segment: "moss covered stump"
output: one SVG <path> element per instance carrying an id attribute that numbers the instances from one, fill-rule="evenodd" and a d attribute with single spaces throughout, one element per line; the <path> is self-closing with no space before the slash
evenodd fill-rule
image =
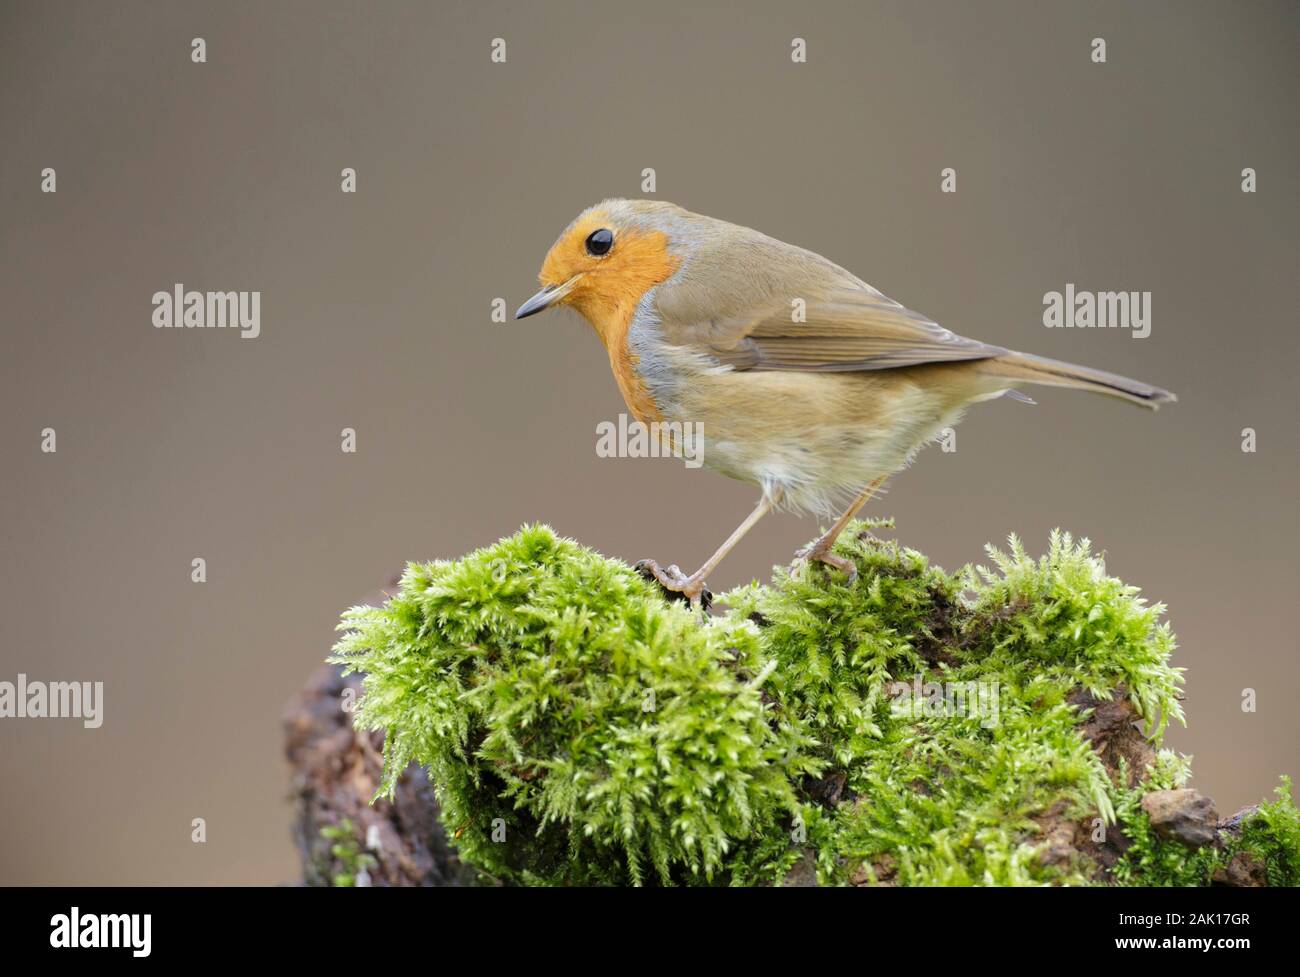
<path id="1" fill-rule="evenodd" d="M 1014 537 L 1006 551 L 989 548 L 987 565 L 945 573 L 919 553 L 873 535 L 880 523 L 858 523 L 836 545 L 860 570 L 853 587 L 822 567 L 778 568 L 770 584 L 754 583 L 719 596 L 714 615 L 704 615 L 671 600 L 629 568 L 536 525 L 456 561 L 411 564 L 386 602 L 346 612 L 332 662 L 363 677 L 356 726 L 383 736 L 384 773 L 376 796 L 390 799 L 413 763 L 432 785 L 447 839 L 480 881 L 519 884 L 670 884 L 1009 885 L 1014 884 L 1293 885 L 1300 881 L 1300 820 L 1285 780 L 1275 800 L 1221 821 L 1207 798 L 1185 788 L 1190 760 L 1160 746 L 1166 723 L 1183 721 L 1172 631 L 1136 589 L 1109 576 L 1086 542 L 1053 533 L 1046 556 L 1033 560 Z"/>

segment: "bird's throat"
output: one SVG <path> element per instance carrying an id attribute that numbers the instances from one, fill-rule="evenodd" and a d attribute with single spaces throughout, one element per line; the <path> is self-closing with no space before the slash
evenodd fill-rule
<path id="1" fill-rule="evenodd" d="M 592 325 L 608 352 L 612 371 L 629 409 L 637 420 L 647 424 L 662 419 L 659 409 L 637 371 L 637 357 L 628 344 L 628 337 L 637 309 L 647 292 L 668 279 L 679 267 L 680 259 L 669 252 L 667 235 L 660 232 L 624 236 L 619 242 L 618 262 L 591 275 L 584 288 L 576 289 L 571 303 Z"/>

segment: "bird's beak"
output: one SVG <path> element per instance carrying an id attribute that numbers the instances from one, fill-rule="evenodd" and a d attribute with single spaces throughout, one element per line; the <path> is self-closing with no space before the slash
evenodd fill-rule
<path id="1" fill-rule="evenodd" d="M 515 318 L 520 319 L 536 314 L 563 300 L 582 276 L 579 273 L 560 285 L 547 285 L 520 306 L 516 313 Z"/>

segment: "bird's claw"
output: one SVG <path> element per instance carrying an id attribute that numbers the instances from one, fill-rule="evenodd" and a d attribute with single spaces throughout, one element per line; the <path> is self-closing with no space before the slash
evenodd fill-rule
<path id="1" fill-rule="evenodd" d="M 838 556 L 815 543 L 804 547 L 796 551 L 794 565 L 816 561 L 840 570 L 846 575 L 845 585 L 851 587 L 855 584 L 858 576 L 856 564 L 848 558 Z"/>
<path id="2" fill-rule="evenodd" d="M 666 569 L 653 560 L 647 559 L 636 562 L 633 568 L 640 576 L 658 583 L 669 598 L 682 600 L 692 605 L 698 605 L 707 611 L 711 604 L 713 595 L 707 588 L 704 581 L 694 581 L 675 564 L 669 565 Z"/>

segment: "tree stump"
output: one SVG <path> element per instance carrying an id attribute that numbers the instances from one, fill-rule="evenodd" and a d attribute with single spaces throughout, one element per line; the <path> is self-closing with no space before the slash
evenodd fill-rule
<path id="1" fill-rule="evenodd" d="M 393 799 L 370 802 L 381 779 L 383 734 L 363 733 L 352 728 L 353 713 L 344 710 L 344 690 L 353 690 L 352 701 L 361 694 L 359 676 L 343 677 L 340 666 L 326 665 L 317 670 L 285 712 L 286 755 L 292 767 L 292 795 L 296 812 L 291 832 L 302 863 L 302 884 L 317 886 L 334 885 L 339 878 L 355 878 L 355 884 L 375 886 L 453 886 L 471 883 L 476 873 L 459 862 L 438 819 L 438 804 L 424 770 L 414 764 L 400 777 Z M 336 854 L 340 839 L 328 837 L 323 831 L 349 826 L 353 837 L 343 844 L 343 856 Z"/>

